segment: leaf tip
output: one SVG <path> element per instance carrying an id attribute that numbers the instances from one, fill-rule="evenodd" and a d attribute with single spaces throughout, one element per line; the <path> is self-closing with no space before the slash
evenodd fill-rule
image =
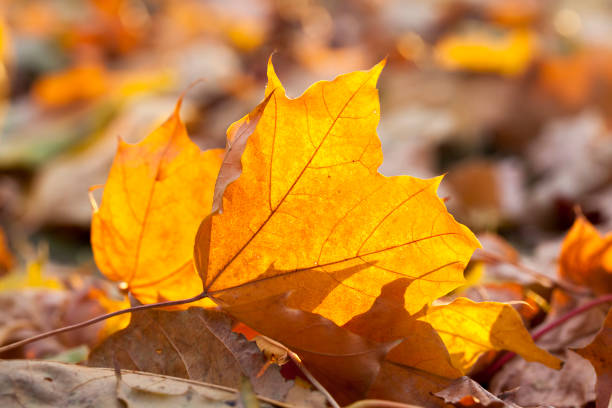
<path id="1" fill-rule="evenodd" d="M 272 60 L 273 54 L 269 58 L 267 68 L 267 76 L 268 80 L 265 91 L 265 96 L 267 97 L 271 94 L 277 89 L 284 91 L 284 89 L 275 71 Z"/>

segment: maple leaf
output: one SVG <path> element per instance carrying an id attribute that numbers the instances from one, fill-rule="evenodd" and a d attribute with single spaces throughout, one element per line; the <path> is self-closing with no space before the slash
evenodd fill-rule
<path id="1" fill-rule="evenodd" d="M 387 342 L 402 338 L 403 342 L 393 349 L 387 356 L 388 361 L 445 378 L 456 378 L 468 372 L 482 354 L 491 350 L 508 350 L 513 351 L 530 361 L 537 361 L 554 368 L 560 368 L 561 362 L 547 352 L 537 347 L 523 325 L 520 315 L 510 305 L 496 302 L 485 302 L 477 303 L 465 298 L 459 298 L 447 305 L 427 307 L 413 315 L 409 314 L 398 299 L 407 285 L 406 279 L 400 279 L 385 286 L 381 294 L 369 311 L 352 319 L 344 327 L 369 339 Z"/>
<path id="2" fill-rule="evenodd" d="M 612 293 L 612 234 L 603 237 L 583 215 L 579 215 L 564 240 L 561 249 L 559 260 L 559 275 L 575 284 L 588 287 L 598 294 Z"/>
<path id="3" fill-rule="evenodd" d="M 169 119 L 146 138 L 137 144 L 131 145 L 120 140 L 118 148 L 104 191 L 100 208 L 93 215 L 91 229 L 91 241 L 96 263 L 102 272 L 111 280 L 126 282 L 128 290 L 142 303 L 152 303 L 161 300 L 178 300 L 201 293 L 201 282 L 193 267 L 192 258 L 193 242 L 199 223 L 211 210 L 214 183 L 222 160 L 223 149 L 214 149 L 203 152 L 190 140 L 179 116 L 182 97 Z"/>
<path id="4" fill-rule="evenodd" d="M 411 314 L 462 284 L 464 280 L 462 272 L 478 242 L 470 230 L 455 221 L 436 194 L 441 177 L 425 180 L 407 176 L 385 177 L 377 172 L 382 156 L 376 129 L 380 111 L 376 83 L 383 66 L 384 61 L 370 70 L 342 75 L 330 82 L 322 81 L 311 86 L 297 99 L 287 98 L 270 62 L 268 69 L 267 101 L 255 130 L 248 136 L 241 158 L 242 174 L 224 189 L 221 210 L 205 218 L 198 232 L 195 248 L 195 262 L 208 295 L 227 304 L 242 303 L 293 290 L 287 306 L 321 314 L 340 325 L 371 307 L 383 285 L 402 277 L 411 280 L 404 294 L 406 308 Z"/>
<path id="5" fill-rule="evenodd" d="M 547 352 L 537 347 L 525 327 L 519 314 L 511 305 L 494 302 L 474 302 L 466 298 L 459 298 L 447 305 L 429 307 L 421 320 L 430 323 L 442 339 L 451 356 L 454 366 L 459 368 L 463 373 L 467 373 L 481 355 L 490 350 L 507 350 L 512 351 L 520 355 L 528 361 L 536 361 L 556 369 L 561 368 L 561 361 Z"/>
<path id="6" fill-rule="evenodd" d="M 612 394 L 612 309 L 608 313 L 602 328 L 590 344 L 585 347 L 573 350 L 575 351 L 590 362 L 594 369 L 597 375 L 596 394 L 596 404 L 597 408 L 604 408 L 609 407 Z"/>

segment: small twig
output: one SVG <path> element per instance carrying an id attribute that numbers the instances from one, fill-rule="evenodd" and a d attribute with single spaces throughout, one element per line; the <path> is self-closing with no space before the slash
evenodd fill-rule
<path id="1" fill-rule="evenodd" d="M 535 331 L 532 336 L 533 340 L 535 341 L 542 337 L 545 334 L 558 327 L 574 317 L 579 315 L 590 309 L 602 304 L 612 302 L 612 294 L 608 294 L 595 299 L 579 307 L 572 310 L 554 321 Z M 494 362 L 482 373 L 485 378 L 490 378 L 502 368 L 507 363 L 516 356 L 516 353 L 506 351 L 500 358 L 499 358 Z"/>
<path id="2" fill-rule="evenodd" d="M 420 408 L 419 406 L 392 401 L 373 399 L 366 400 L 361 400 L 354 403 L 344 408 L 368 408 L 372 407 L 395 408 Z"/>
<path id="3" fill-rule="evenodd" d="M 208 296 L 206 292 L 202 292 L 202 293 L 192 298 L 141 305 L 135 306 L 99 316 L 79 323 L 59 328 L 24 339 L 4 346 L 0 347 L 0 353 L 2 353 L 39 340 L 59 334 L 88 326 L 122 314 L 162 307 L 175 306 L 195 302 Z"/>

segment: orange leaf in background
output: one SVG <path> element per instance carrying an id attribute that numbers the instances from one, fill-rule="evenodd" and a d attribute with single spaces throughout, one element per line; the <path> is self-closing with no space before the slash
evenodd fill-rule
<path id="1" fill-rule="evenodd" d="M 177 300 L 194 296 L 202 292 L 201 282 L 193 266 L 193 241 L 200 221 L 210 212 L 215 180 L 221 164 L 223 149 L 215 149 L 202 152 L 189 138 L 179 115 L 180 99 L 174 112 L 166 122 L 146 138 L 137 144 L 131 145 L 120 140 L 116 156 L 104 189 L 101 208 L 93 213 L 91 239 L 95 260 L 99 268 L 109 279 L 126 282 L 131 293 L 142 303 L 152 303 L 162 300 Z"/>
<path id="2" fill-rule="evenodd" d="M 589 287 L 598 295 L 612 293 L 612 232 L 603 237 L 584 216 L 579 215 L 563 241 L 559 261 L 559 275 L 577 285 Z"/>
<path id="3" fill-rule="evenodd" d="M 14 258 L 11 252 L 8 247 L 5 236 L 4 232 L 0 227 L 0 276 L 7 272 L 11 269 L 14 263 Z"/>
<path id="4" fill-rule="evenodd" d="M 89 63 L 75 66 L 64 71 L 51 74 L 37 81 L 33 86 L 33 94 L 37 101 L 45 107 L 54 108 L 62 107 L 75 102 L 89 101 L 103 95 L 108 89 L 110 82 L 110 76 L 103 65 Z"/>
<path id="5" fill-rule="evenodd" d="M 385 284 L 402 277 L 409 280 L 403 299 L 408 312 L 412 313 L 464 283 L 463 270 L 478 242 L 468 229 L 454 220 L 436 194 L 441 178 L 423 180 L 406 176 L 386 177 L 376 172 L 382 161 L 380 142 L 376 133 L 380 110 L 376 83 L 384 63 L 380 63 L 370 70 L 342 75 L 331 81 L 317 82 L 296 99 L 287 98 L 270 62 L 268 70 L 267 101 L 255 130 L 249 137 L 241 158 L 242 175 L 225 189 L 221 212 L 212 214 L 203 221 L 196 241 L 195 260 L 207 293 L 223 303 L 231 305 L 293 290 L 287 306 L 321 314 L 340 325 L 369 309 Z"/>
<path id="6" fill-rule="evenodd" d="M 589 360 L 594 368 L 597 375 L 596 394 L 596 404 L 597 408 L 608 408 L 610 403 L 612 394 L 612 310 L 610 310 L 602 328 L 593 341 L 587 346 L 580 349 L 574 350 L 583 357 Z"/>

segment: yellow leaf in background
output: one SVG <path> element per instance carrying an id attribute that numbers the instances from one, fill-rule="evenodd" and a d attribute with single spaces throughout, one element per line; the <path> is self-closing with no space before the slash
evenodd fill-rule
<path id="1" fill-rule="evenodd" d="M 496 73 L 509 76 L 521 74 L 525 71 L 532 59 L 535 51 L 535 39 L 534 34 L 524 28 L 507 30 L 493 33 L 485 29 L 472 30 L 464 34 L 453 34 L 442 39 L 435 47 L 436 58 L 442 67 L 453 70 L 464 70 L 489 73 Z"/>
<path id="2" fill-rule="evenodd" d="M 463 270 L 478 242 L 468 229 L 454 220 L 436 194 L 441 177 L 425 180 L 406 176 L 386 177 L 376 171 L 382 162 L 380 142 L 376 133 L 380 112 L 376 83 L 384 62 L 369 70 L 341 75 L 331 82 L 322 81 L 313 85 L 298 99 L 288 99 L 270 63 L 268 70 L 267 102 L 255 130 L 249 137 L 241 158 L 242 175 L 225 189 L 221 213 L 213 213 L 202 222 L 196 243 L 195 260 L 207 293 L 222 303 L 250 302 L 259 298 L 293 290 L 288 306 L 321 314 L 340 325 L 371 308 L 383 285 L 402 277 L 411 281 L 402 297 L 409 312 L 416 312 L 425 305 L 464 283 Z"/>
<path id="3" fill-rule="evenodd" d="M 529 361 L 536 361 L 556 369 L 561 368 L 561 361 L 547 352 L 537 347 L 523 324 L 521 317 L 511 305 L 494 302 L 483 302 L 477 303 L 465 298 L 459 298 L 447 305 L 430 307 L 420 320 L 430 323 L 440 336 L 449 352 L 454 365 L 465 374 L 473 365 L 479 356 L 489 350 L 506 350 L 513 351 Z"/>
<path id="4" fill-rule="evenodd" d="M 211 210 L 214 185 L 223 155 L 223 149 L 215 149 L 202 152 L 189 138 L 179 115 L 180 99 L 175 110 L 168 120 L 150 135 L 136 145 L 130 145 L 120 140 L 118 149 L 104 191 L 100 209 L 93 214 L 91 238 L 94 255 L 98 267 L 109 279 L 126 283 L 129 291 L 142 303 L 153 303 L 158 301 L 184 299 L 202 293 L 202 284 L 193 266 L 193 242 L 199 223 Z M 211 305 L 209 301 L 197 303 L 201 305 Z"/>
<path id="5" fill-rule="evenodd" d="M 45 276 L 43 269 L 47 261 L 46 257 L 29 262 L 26 271 L 22 272 L 14 271 L 0 279 L 0 291 L 9 291 L 20 290 L 30 288 L 42 288 L 58 290 L 64 289 L 64 285 L 58 279 Z"/>

